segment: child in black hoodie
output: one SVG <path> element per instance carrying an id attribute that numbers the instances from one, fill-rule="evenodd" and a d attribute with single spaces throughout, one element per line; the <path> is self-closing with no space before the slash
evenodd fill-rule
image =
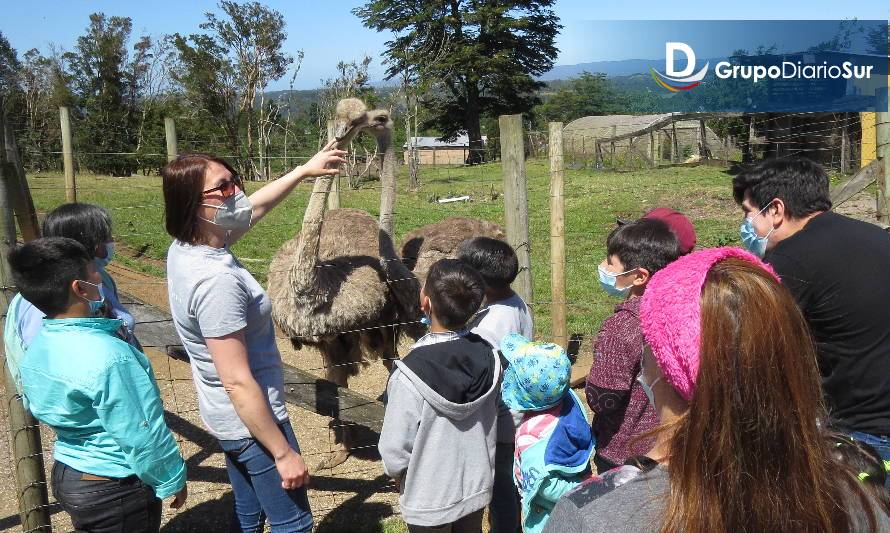
<path id="1" fill-rule="evenodd" d="M 492 347 L 480 337 L 467 331 L 466 324 L 478 309 L 484 296 L 485 284 L 478 272 L 458 260 L 444 259 L 432 264 L 420 296 L 422 309 L 430 318 L 430 333 L 419 340 L 404 359 L 396 362 L 396 369 L 390 377 L 387 390 L 388 402 L 379 444 L 385 472 L 399 482 L 401 511 L 410 531 L 415 532 L 450 525 L 453 532 L 481 532 L 482 511 L 491 499 L 495 453 L 497 404 L 501 371 L 500 361 Z"/>

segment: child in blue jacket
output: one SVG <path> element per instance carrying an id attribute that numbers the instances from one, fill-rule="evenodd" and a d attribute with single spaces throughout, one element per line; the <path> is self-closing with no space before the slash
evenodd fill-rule
<path id="1" fill-rule="evenodd" d="M 514 479 L 522 498 L 522 526 L 525 533 L 536 533 L 542 531 L 557 500 L 591 475 L 590 459 L 594 451 L 594 441 L 583 404 L 569 387 L 571 363 L 563 349 L 556 344 L 532 342 L 518 334 L 508 334 L 501 343 L 501 352 L 509 364 L 504 371 L 502 390 L 503 401 L 510 409 L 524 413 L 516 434 L 514 458 Z"/>
<path id="2" fill-rule="evenodd" d="M 35 418 L 53 428 L 57 436 L 53 452 L 52 489 L 63 509 L 70 514 L 76 531 L 118 531 L 154 533 L 160 529 L 162 498 L 173 497 L 173 508 L 179 508 L 186 499 L 186 468 L 178 446 L 164 420 L 163 407 L 151 365 L 144 354 L 117 336 L 122 320 L 105 318 L 102 313 L 105 296 L 101 276 L 91 254 L 77 241 L 62 237 L 36 239 L 10 251 L 9 260 L 14 282 L 24 297 L 48 317 L 19 360 L 21 384 Z"/>

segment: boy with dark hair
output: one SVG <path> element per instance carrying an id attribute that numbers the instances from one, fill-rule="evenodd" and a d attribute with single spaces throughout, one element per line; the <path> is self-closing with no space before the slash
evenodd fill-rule
<path id="1" fill-rule="evenodd" d="M 680 251 L 676 235 L 663 220 L 655 218 L 645 218 L 615 228 L 607 238 L 607 257 L 598 267 L 601 286 L 610 295 L 626 298 L 615 308 L 615 313 L 603 322 L 593 345 L 594 360 L 587 379 L 585 391 L 588 404 L 594 413 L 592 429 L 597 445 L 594 461 L 599 474 L 621 465 L 630 457 L 645 454 L 651 448 L 652 440 L 636 438 L 657 427 L 657 418 L 642 386 L 635 380 L 640 375 L 643 340 L 639 315 L 641 298 L 652 275 L 679 257 Z"/>
<path id="2" fill-rule="evenodd" d="M 70 238 L 47 237 L 24 244 L 8 253 L 13 278 L 23 297 L 48 316 L 18 363 L 24 392 L 34 417 L 53 428 L 56 434 L 51 489 L 78 531 L 110 530 L 156 532 L 160 528 L 162 498 L 175 496 L 172 506 L 178 509 L 186 499 L 186 470 L 178 446 L 164 420 L 163 409 L 151 365 L 145 355 L 115 335 L 122 321 L 101 316 L 105 298 L 101 278 L 91 254 L 78 242 Z"/>
<path id="3" fill-rule="evenodd" d="M 885 278 L 890 269 L 890 234 L 874 225 L 831 212 L 828 175 L 820 165 L 803 158 L 768 159 L 733 179 L 733 194 L 746 216 L 739 231 L 744 245 L 771 265 L 794 296 L 809 326 L 816 343 L 822 382 L 829 409 L 839 428 L 855 438 L 873 446 L 884 460 L 890 460 L 890 382 L 886 377 L 890 372 L 890 322 L 887 318 L 887 303 L 890 299 L 890 287 Z"/>
<path id="4" fill-rule="evenodd" d="M 388 400 L 379 446 L 385 472 L 399 484 L 401 511 L 410 532 L 435 531 L 480 532 L 483 509 L 491 499 L 495 453 L 497 402 L 499 392 L 501 365 L 496 353 L 486 341 L 467 330 L 466 325 L 482 303 L 485 287 L 482 277 L 471 267 L 457 260 L 443 259 L 432 265 L 420 294 L 421 309 L 430 319 L 430 332 L 419 340 L 404 359 L 396 362 L 396 369 L 390 377 L 387 390 Z"/>
<path id="5" fill-rule="evenodd" d="M 482 308 L 470 322 L 470 329 L 497 349 L 508 334 L 515 333 L 529 339 L 534 335 L 532 317 L 528 307 L 521 297 L 512 290 L 510 286 L 517 276 L 519 270 L 518 259 L 512 247 L 504 241 L 488 237 L 475 237 L 463 242 L 457 250 L 458 259 L 476 269 L 485 281 L 486 289 Z M 503 401 L 499 399 L 496 460 L 494 485 L 491 503 L 489 507 L 489 517 L 491 533 L 515 533 L 520 525 L 520 497 L 513 480 L 512 468 L 513 462 L 516 424 L 521 414 L 514 415 Z"/>

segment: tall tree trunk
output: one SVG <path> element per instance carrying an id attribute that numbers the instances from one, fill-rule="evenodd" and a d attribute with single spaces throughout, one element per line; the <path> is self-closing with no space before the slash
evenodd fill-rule
<path id="1" fill-rule="evenodd" d="M 480 118 L 479 87 L 477 82 L 473 77 L 468 77 L 466 84 L 467 104 L 465 110 L 465 126 L 469 141 L 469 152 L 465 163 L 472 165 L 484 162 L 484 146 L 482 140 Z"/>

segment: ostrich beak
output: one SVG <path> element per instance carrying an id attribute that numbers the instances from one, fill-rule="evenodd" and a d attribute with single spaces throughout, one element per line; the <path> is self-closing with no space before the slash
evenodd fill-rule
<path id="1" fill-rule="evenodd" d="M 348 137 L 354 130 L 359 127 L 345 122 L 339 122 L 337 128 L 335 132 L 335 137 L 338 141 L 342 141 L 343 139 Z"/>

